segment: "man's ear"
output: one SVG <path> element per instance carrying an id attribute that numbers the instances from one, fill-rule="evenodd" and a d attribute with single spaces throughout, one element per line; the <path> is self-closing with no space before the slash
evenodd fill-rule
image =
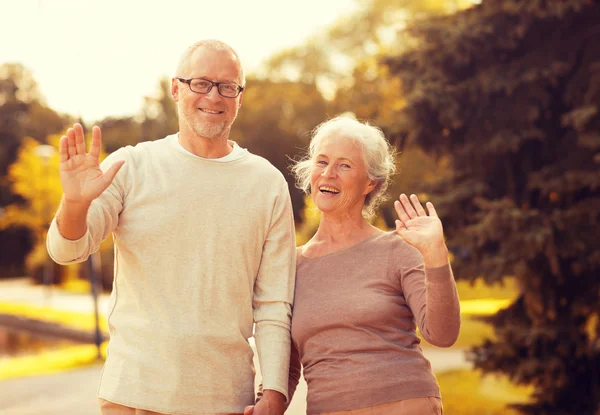
<path id="1" fill-rule="evenodd" d="M 238 109 L 241 108 L 242 104 L 243 97 L 244 91 L 243 91 L 240 93 L 238 105 Z"/>
<path id="2" fill-rule="evenodd" d="M 179 89 L 180 83 L 176 78 L 172 78 L 171 81 L 172 81 L 171 90 L 171 95 L 174 101 L 177 102 L 178 102 L 179 98 Z"/>

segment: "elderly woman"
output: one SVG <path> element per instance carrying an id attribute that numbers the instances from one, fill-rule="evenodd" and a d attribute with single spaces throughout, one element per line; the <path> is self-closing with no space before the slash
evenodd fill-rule
<path id="1" fill-rule="evenodd" d="M 320 213 L 320 225 L 311 240 L 298 249 L 295 294 L 292 323 L 292 356 L 290 370 L 290 397 L 298 384 L 301 362 L 308 387 L 307 414 L 412 414 L 442 414 L 440 390 L 430 364 L 423 354 L 416 328 L 429 343 L 441 347 L 450 347 L 458 336 L 460 324 L 459 300 L 444 241 L 442 225 L 432 204 L 427 202 L 425 210 L 416 196 L 401 195 L 394 203 L 398 218 L 394 232 L 384 232 L 371 225 L 366 218 L 382 199 L 395 167 L 393 153 L 380 129 L 350 118 L 339 117 L 320 124 L 311 140 L 308 157 L 294 166 L 299 186 L 311 195 Z"/>

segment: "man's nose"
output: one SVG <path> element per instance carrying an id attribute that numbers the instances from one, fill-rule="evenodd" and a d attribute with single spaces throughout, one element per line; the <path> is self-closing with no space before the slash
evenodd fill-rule
<path id="1" fill-rule="evenodd" d="M 205 95 L 213 100 L 222 98 L 218 91 L 218 87 L 215 85 L 213 85 L 209 92 L 208 91 Z"/>

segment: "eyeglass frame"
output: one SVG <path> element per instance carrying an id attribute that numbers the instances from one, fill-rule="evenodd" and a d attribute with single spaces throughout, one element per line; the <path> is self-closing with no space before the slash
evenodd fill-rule
<path id="1" fill-rule="evenodd" d="M 237 98 L 240 94 L 246 87 L 241 86 L 234 82 L 216 82 L 203 78 L 187 78 L 174 77 L 180 82 L 188 84 L 189 89 L 193 92 L 199 94 L 208 94 L 212 90 L 215 85 L 219 94 L 220 95 L 225 98 Z M 210 86 L 206 92 L 200 92 L 194 91 L 191 87 L 191 82 L 194 80 L 202 80 L 210 83 Z M 226 96 L 222 94 L 219 88 L 219 86 L 223 84 L 233 84 L 237 86 L 237 94 L 234 96 Z"/>

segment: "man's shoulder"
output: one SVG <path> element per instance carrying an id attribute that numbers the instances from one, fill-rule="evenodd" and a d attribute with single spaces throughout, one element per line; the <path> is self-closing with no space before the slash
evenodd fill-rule
<path id="1" fill-rule="evenodd" d="M 170 146 L 171 140 L 169 139 L 173 136 L 168 136 L 161 139 L 150 141 L 142 141 L 136 144 L 124 146 L 116 150 L 113 154 L 120 154 L 124 157 L 129 157 L 135 159 L 141 156 L 149 154 L 147 153 L 155 152 L 159 154 L 163 154 L 163 152 L 166 148 Z"/>
<path id="2" fill-rule="evenodd" d="M 270 161 L 263 157 L 252 153 L 248 152 L 247 162 L 252 164 L 253 171 L 259 174 L 263 174 L 268 176 L 279 177 L 284 178 L 282 172 L 273 165 Z"/>
<path id="3" fill-rule="evenodd" d="M 133 146 L 128 146 L 124 148 L 126 148 L 133 152 L 143 152 L 147 151 L 160 150 L 172 144 L 172 139 L 173 135 L 170 135 L 163 138 L 151 141 L 142 141 L 138 143 Z"/>

